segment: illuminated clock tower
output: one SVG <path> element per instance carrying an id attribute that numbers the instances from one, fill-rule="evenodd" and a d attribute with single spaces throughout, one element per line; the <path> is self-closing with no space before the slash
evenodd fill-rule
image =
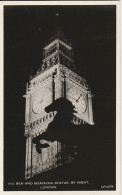
<path id="1" fill-rule="evenodd" d="M 55 101 L 60 98 L 65 98 L 71 101 L 75 108 L 76 112 L 72 122 L 76 125 L 80 125 L 87 124 L 93 125 L 92 96 L 91 92 L 88 85 L 87 81 L 76 73 L 73 59 L 72 48 L 65 38 L 62 32 L 57 32 L 50 43 L 44 47 L 43 52 L 44 57 L 42 63 L 41 70 L 27 83 L 25 99 L 26 99 L 25 120 L 25 126 L 26 148 L 25 179 L 31 178 L 33 176 L 57 167 L 65 163 L 70 163 L 75 157 L 75 152 L 73 156 L 65 156 L 65 161 L 62 160 L 61 149 L 62 151 L 62 143 L 56 141 L 52 142 L 48 141 L 49 147 L 41 149 L 41 153 L 37 151 L 35 142 L 33 144 L 33 138 L 37 137 L 47 130 L 48 125 L 53 121 L 56 111 L 52 112 L 46 113 L 45 108 L 46 107 Z M 42 139 L 42 144 L 44 141 Z"/>

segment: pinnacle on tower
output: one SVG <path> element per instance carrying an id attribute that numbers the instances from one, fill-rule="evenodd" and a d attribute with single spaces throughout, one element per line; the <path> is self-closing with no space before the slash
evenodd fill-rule
<path id="1" fill-rule="evenodd" d="M 48 40 L 51 42 L 55 40 L 55 39 L 59 39 L 65 43 L 65 44 L 70 45 L 71 45 L 71 44 L 65 36 L 61 28 L 58 26 L 53 32 L 51 38 Z"/>

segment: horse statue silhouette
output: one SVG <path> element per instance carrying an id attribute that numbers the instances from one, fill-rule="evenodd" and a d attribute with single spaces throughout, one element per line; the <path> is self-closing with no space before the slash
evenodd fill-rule
<path id="1" fill-rule="evenodd" d="M 46 141 L 51 141 L 52 142 L 56 141 L 72 146 L 85 147 L 86 143 L 92 139 L 93 137 L 93 130 L 92 126 L 88 124 L 83 125 L 76 125 L 72 122 L 74 115 L 75 112 L 76 114 L 75 108 L 70 101 L 64 98 L 59 98 L 61 99 L 58 99 L 47 107 L 45 109 L 46 112 L 48 113 L 52 111 L 57 111 L 57 113 L 54 118 L 54 120 L 50 123 L 49 124 L 47 130 L 43 133 L 37 137 L 33 139 L 33 141 L 36 145 L 36 149 L 39 153 L 41 152 L 41 148 L 44 148 L 49 147 L 49 142 L 47 144 Z"/>
<path id="2" fill-rule="evenodd" d="M 104 182 L 109 180 L 114 183 L 113 176 L 115 173 L 115 171 L 110 163 L 110 162 L 114 163 L 114 154 L 112 149 L 114 146 L 114 142 L 107 138 L 111 136 L 107 132 L 107 130 L 112 130 L 105 123 L 101 123 L 93 125 L 86 124 L 76 125 L 72 122 L 72 120 L 76 113 L 75 108 L 70 101 L 64 98 L 61 98 L 56 100 L 51 104 L 44 109 L 48 113 L 53 111 L 57 111 L 53 121 L 49 124 L 47 130 L 39 136 L 34 138 L 32 142 L 36 144 L 36 149 L 38 153 L 41 153 L 41 150 L 50 146 L 50 142 L 56 141 L 69 146 L 73 149 L 73 148 L 77 148 L 78 154 L 77 158 L 75 160 L 76 164 L 74 166 L 75 174 L 84 177 L 86 177 L 94 182 L 98 183 Z M 76 171 L 75 167 L 79 167 Z M 74 171 L 73 174 L 74 177 Z"/>

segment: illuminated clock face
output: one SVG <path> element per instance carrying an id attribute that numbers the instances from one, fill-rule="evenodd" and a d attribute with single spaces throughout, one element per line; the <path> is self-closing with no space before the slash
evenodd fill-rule
<path id="1" fill-rule="evenodd" d="M 52 97 L 51 99 L 52 95 L 51 97 L 51 92 L 49 88 L 45 88 L 36 93 L 33 100 L 33 104 L 32 108 L 34 113 L 37 114 L 42 113 L 44 111 L 45 107 L 49 105 L 52 101 Z"/>
<path id="2" fill-rule="evenodd" d="M 84 96 L 82 92 L 77 89 L 73 88 L 70 88 L 68 92 L 68 98 L 72 103 L 75 107 L 76 112 L 80 114 L 84 113 L 86 110 L 86 101 Z"/>

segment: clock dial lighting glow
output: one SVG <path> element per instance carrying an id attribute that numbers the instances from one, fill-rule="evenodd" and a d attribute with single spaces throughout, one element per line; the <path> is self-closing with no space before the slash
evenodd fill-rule
<path id="1" fill-rule="evenodd" d="M 51 97 L 51 93 L 50 89 L 46 88 L 46 90 L 44 87 L 44 89 L 40 91 L 37 93 L 36 94 L 34 97 L 33 103 L 33 107 L 32 108 L 34 113 L 37 114 L 41 113 L 45 110 L 43 109 L 50 104 L 52 99 Z"/>
<path id="2" fill-rule="evenodd" d="M 75 107 L 75 109 L 77 112 L 77 113 L 81 114 L 85 112 L 86 110 L 86 103 L 85 98 L 81 91 L 78 90 L 74 88 L 70 88 L 68 92 L 68 98 L 72 103 Z"/>

